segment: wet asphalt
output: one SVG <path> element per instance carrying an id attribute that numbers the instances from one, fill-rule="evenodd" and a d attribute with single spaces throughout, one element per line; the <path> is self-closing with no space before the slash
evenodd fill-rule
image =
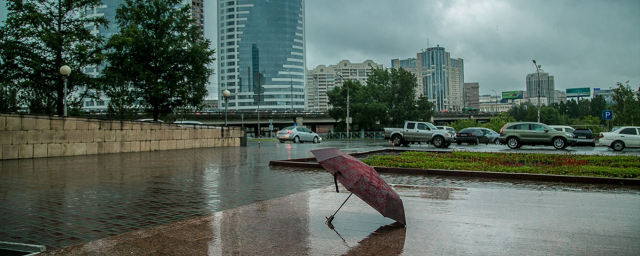
<path id="1" fill-rule="evenodd" d="M 313 156 L 310 151 L 314 149 L 334 147 L 349 153 L 392 147 L 387 141 L 380 140 L 356 141 L 328 141 L 318 144 L 306 143 L 302 144 L 282 143 L 275 141 L 249 142 L 247 147 L 231 148 L 211 148 L 36 159 L 0 161 L 0 241 L 5 241 L 45 245 L 51 249 L 82 243 L 114 235 L 205 215 L 241 206 L 334 185 L 332 177 L 322 170 L 270 167 L 269 161 Z M 452 189 L 466 189 L 488 191 L 488 197 L 465 199 L 476 205 L 490 204 L 502 195 L 560 193 L 563 199 L 558 201 L 533 200 L 525 203 L 504 201 L 521 199 L 507 196 L 500 201 L 501 205 L 519 205 L 502 209 L 515 221 L 520 217 L 527 222 L 528 209 L 539 208 L 554 212 L 554 205 L 571 204 L 540 225 L 553 225 L 564 220 L 579 226 L 585 214 L 596 213 L 604 218 L 614 216 L 629 229 L 624 229 L 625 241 L 638 241 L 640 226 L 640 190 L 630 187 L 492 180 L 382 174 L 389 184 L 436 187 L 436 191 Z M 603 147 L 571 147 L 565 150 L 555 150 L 551 147 L 525 147 L 517 152 L 535 152 L 614 155 L 640 155 L 640 151 L 628 149 L 620 153 Z M 513 152 L 504 145 L 453 145 L 450 149 L 459 150 L 501 152 Z M 607 222 L 591 224 L 590 228 L 603 234 L 620 235 Z M 451 205 L 436 205 L 434 212 L 446 212 Z M 430 145 L 410 145 L 410 149 L 435 149 Z M 469 228 L 469 232 L 482 232 L 482 226 L 477 231 Z M 572 216 L 572 209 L 581 212 Z M 470 212 L 465 218 L 475 218 Z M 544 233 L 539 233 L 539 239 L 544 239 Z"/>

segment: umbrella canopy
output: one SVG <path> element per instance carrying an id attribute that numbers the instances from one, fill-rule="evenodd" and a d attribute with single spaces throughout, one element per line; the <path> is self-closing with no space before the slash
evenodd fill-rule
<path id="1" fill-rule="evenodd" d="M 399 196 L 379 175 L 372 167 L 349 155 L 334 148 L 326 148 L 328 149 L 313 150 L 312 152 L 321 166 L 322 166 L 330 173 L 347 189 L 379 212 L 384 216 L 395 220 L 406 226 L 405 214 L 402 201 Z"/>

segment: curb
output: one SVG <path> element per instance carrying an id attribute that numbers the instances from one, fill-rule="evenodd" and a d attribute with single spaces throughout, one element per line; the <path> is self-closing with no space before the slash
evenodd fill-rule
<path id="1" fill-rule="evenodd" d="M 599 184 L 612 184 L 617 185 L 640 186 L 640 179 L 611 178 L 558 175 L 518 173 L 489 172 L 479 171 L 450 170 L 432 169 L 392 168 L 394 167 L 373 167 L 378 173 L 391 173 L 415 175 L 427 175 L 440 176 L 463 177 L 498 179 L 521 180 L 555 182 L 576 183 Z M 299 158 L 301 159 L 279 160 L 270 161 L 269 166 L 279 166 L 324 169 L 315 160 L 315 158 Z M 355 153 L 349 155 L 357 156 L 383 152 L 402 152 L 411 151 L 434 152 L 447 153 L 452 151 L 407 150 L 400 150 L 383 149 L 379 150 Z"/>

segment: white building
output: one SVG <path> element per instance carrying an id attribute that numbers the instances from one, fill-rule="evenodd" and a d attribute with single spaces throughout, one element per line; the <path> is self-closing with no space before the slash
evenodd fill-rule
<path id="1" fill-rule="evenodd" d="M 307 110 L 312 111 L 319 111 L 324 112 L 331 108 L 328 99 L 327 92 L 332 90 L 336 86 L 342 85 L 343 80 L 352 80 L 359 81 L 361 84 L 366 85 L 366 81 L 373 68 L 383 68 L 382 64 L 377 64 L 371 60 L 368 60 L 362 63 L 352 63 L 348 60 L 344 60 L 335 65 L 320 65 L 313 69 L 307 71 L 307 83 L 306 87 L 308 103 Z"/>

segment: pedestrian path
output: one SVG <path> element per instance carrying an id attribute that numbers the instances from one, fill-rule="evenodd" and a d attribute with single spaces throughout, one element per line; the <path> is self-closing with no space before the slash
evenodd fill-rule
<path id="1" fill-rule="evenodd" d="M 332 229 L 325 224 L 325 217 L 332 214 L 349 193 L 335 193 L 334 186 L 256 203 L 203 216 L 119 235 L 44 253 L 43 255 L 259 255 L 431 255 L 439 254 L 518 255 L 637 255 L 640 250 L 640 218 L 636 213 L 640 206 L 638 195 L 628 194 L 596 193 L 588 194 L 569 191 L 550 191 L 412 186 L 393 186 L 403 199 L 407 216 L 406 228 L 381 215 L 359 199 L 349 200 L 336 216 Z"/>

